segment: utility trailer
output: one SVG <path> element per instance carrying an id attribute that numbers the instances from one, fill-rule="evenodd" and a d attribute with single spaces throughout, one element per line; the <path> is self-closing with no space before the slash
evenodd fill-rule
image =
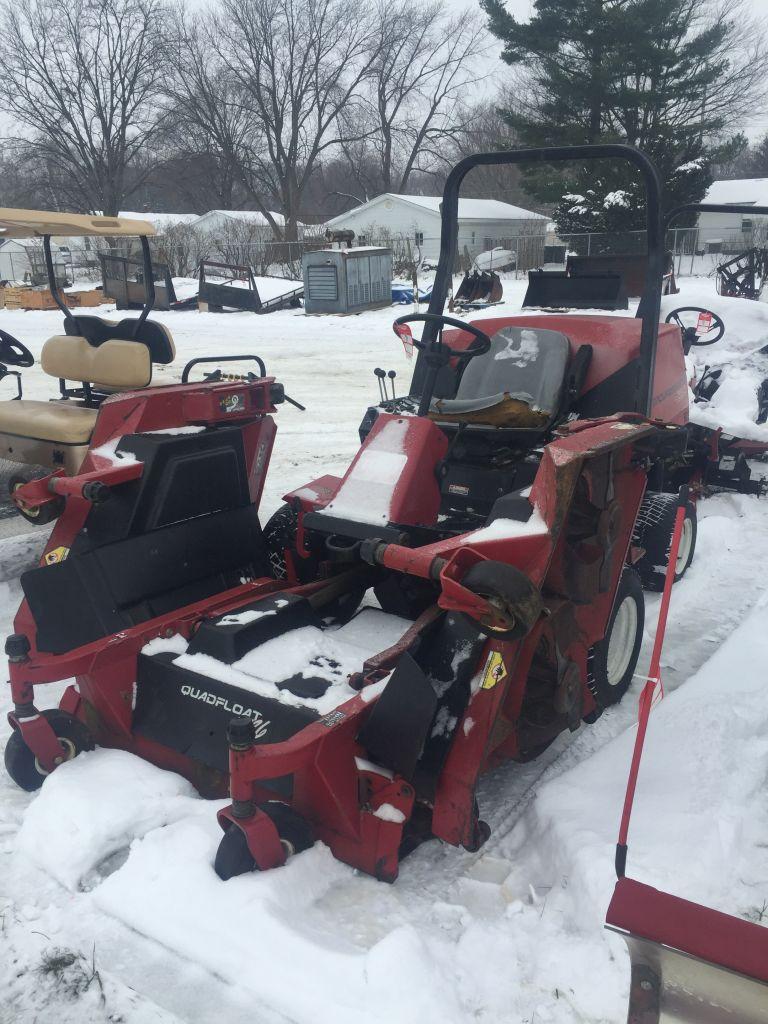
<path id="1" fill-rule="evenodd" d="M 103 292 L 105 298 L 112 299 L 120 310 L 144 309 L 148 301 L 150 293 L 147 287 L 146 268 L 144 260 L 119 255 L 100 253 L 99 258 L 102 272 Z M 154 309 L 168 311 L 176 300 L 176 296 L 168 265 L 155 262 L 153 271 L 154 275 Z"/>
<path id="2" fill-rule="evenodd" d="M 280 295 L 264 301 L 259 293 L 252 267 L 209 260 L 201 260 L 198 270 L 199 289 L 197 299 L 200 311 L 223 312 L 224 308 L 264 314 L 283 309 L 300 307 L 304 292 L 301 286 L 291 289 Z"/>

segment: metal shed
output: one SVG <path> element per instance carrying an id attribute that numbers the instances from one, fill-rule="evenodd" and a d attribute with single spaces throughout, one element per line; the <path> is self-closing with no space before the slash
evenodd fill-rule
<path id="1" fill-rule="evenodd" d="M 304 254 L 302 261 L 304 288 L 305 310 L 307 314 L 333 313 L 338 314 L 356 313 L 368 309 L 383 307 L 391 304 L 392 252 L 389 248 L 371 247 L 358 247 L 349 249 L 328 249 Z"/>

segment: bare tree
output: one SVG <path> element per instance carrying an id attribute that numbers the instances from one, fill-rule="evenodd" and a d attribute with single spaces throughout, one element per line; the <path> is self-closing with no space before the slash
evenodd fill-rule
<path id="1" fill-rule="evenodd" d="M 275 237 L 296 240 L 304 192 L 323 152 L 361 133 L 353 110 L 359 103 L 360 84 L 370 72 L 370 62 L 378 56 L 376 34 L 366 0 L 223 0 L 221 7 L 203 16 L 192 29 L 185 29 L 179 52 L 179 82 L 190 98 L 183 115 L 233 163 L 249 202 L 268 219 Z M 269 211 L 277 207 L 284 211 L 285 227 L 279 225 Z"/>
<path id="2" fill-rule="evenodd" d="M 4 101 L 13 118 L 30 133 L 23 136 L 23 145 L 44 168 L 63 204 L 116 215 L 126 196 L 127 172 L 138 153 L 150 149 L 162 115 L 158 103 L 160 81 L 165 65 L 161 0 L 71 0 L 67 4 L 51 0 L 5 0 L 1 10 L 0 57 L 5 78 Z"/>
<path id="3" fill-rule="evenodd" d="M 405 192 L 414 171 L 428 171 L 444 166 L 450 159 L 451 143 L 461 136 L 470 122 L 467 94 L 476 91 L 478 59 L 487 47 L 487 36 L 479 17 L 465 13 L 453 18 L 447 16 L 442 2 L 415 3 L 411 0 L 378 0 L 376 26 L 379 41 L 377 56 L 372 61 L 367 98 L 372 129 L 371 139 L 380 169 L 380 191 Z"/>

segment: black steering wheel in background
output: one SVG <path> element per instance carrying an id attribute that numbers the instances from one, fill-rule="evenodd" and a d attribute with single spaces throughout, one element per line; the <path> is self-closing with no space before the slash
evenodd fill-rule
<path id="1" fill-rule="evenodd" d="M 393 322 L 393 330 L 404 343 L 411 344 L 424 354 L 427 365 L 427 370 L 419 402 L 418 416 L 428 416 L 439 372 L 452 358 L 467 361 L 477 356 L 486 354 L 491 348 L 491 338 L 483 331 L 464 321 L 442 315 L 427 313 L 406 314 Z M 451 348 L 442 341 L 442 331 L 445 326 L 454 327 L 467 332 L 473 336 L 476 343 L 471 348 L 460 350 Z M 438 333 L 432 342 L 414 338 L 408 326 L 409 322 L 421 322 L 438 324 Z"/>
<path id="2" fill-rule="evenodd" d="M 7 332 L 0 330 L 0 363 L 27 368 L 34 366 L 34 358 L 31 352 L 19 341 Z"/>
<path id="3" fill-rule="evenodd" d="M 491 338 L 473 325 L 458 319 L 430 313 L 418 313 L 401 316 L 393 322 L 393 330 L 402 340 L 406 340 L 419 350 L 438 357 L 438 366 L 444 365 L 452 358 L 470 359 L 487 353 L 491 346 Z M 442 330 L 444 326 L 454 327 L 471 334 L 480 344 L 467 349 L 454 349 L 442 342 Z M 438 323 L 439 333 L 435 344 L 424 343 L 421 339 L 414 339 L 409 329 L 401 331 L 397 327 L 404 327 L 411 322 Z"/>
<path id="4" fill-rule="evenodd" d="M 692 346 L 707 346 L 718 342 L 723 336 L 725 332 L 725 326 L 723 320 L 713 312 L 700 307 L 681 307 L 670 312 L 666 318 L 664 323 L 676 323 L 682 331 L 684 351 L 687 355 Z M 700 318 L 702 314 L 711 318 L 710 326 L 703 330 L 700 326 Z"/>

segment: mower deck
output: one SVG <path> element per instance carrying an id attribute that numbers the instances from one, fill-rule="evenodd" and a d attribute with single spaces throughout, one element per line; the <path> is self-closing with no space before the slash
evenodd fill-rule
<path id="1" fill-rule="evenodd" d="M 304 599 L 292 602 L 286 597 L 276 597 L 205 621 L 189 643 L 181 634 L 151 641 L 139 655 L 134 731 L 149 739 L 168 745 L 184 755 L 225 773 L 229 767 L 225 728 L 232 716 L 252 718 L 256 743 L 267 744 L 285 740 L 358 695 L 349 683 L 368 658 L 396 644 L 413 623 L 373 608 L 364 609 L 342 627 L 325 623 Z"/>

